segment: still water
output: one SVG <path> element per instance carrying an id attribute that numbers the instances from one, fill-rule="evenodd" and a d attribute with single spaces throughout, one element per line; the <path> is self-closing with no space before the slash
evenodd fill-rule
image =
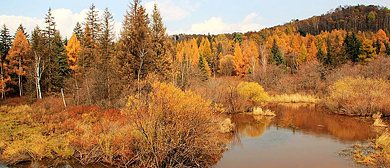
<path id="1" fill-rule="evenodd" d="M 276 112 L 277 116 L 273 118 L 243 114 L 230 116 L 233 122 L 236 126 L 235 134 L 231 136 L 231 144 L 228 146 L 229 150 L 224 153 L 223 158 L 213 167 L 218 168 L 227 168 L 246 167 L 244 168 L 265 167 L 269 168 L 276 167 L 301 167 L 322 168 L 335 167 L 339 168 L 350 167 L 354 167 L 353 162 L 337 155 L 342 149 L 359 142 L 364 142 L 371 138 L 375 138 L 376 134 L 373 130 L 371 121 L 365 121 L 361 119 L 330 114 L 318 109 L 313 105 L 281 105 L 277 106 L 270 106 L 269 108 Z"/>

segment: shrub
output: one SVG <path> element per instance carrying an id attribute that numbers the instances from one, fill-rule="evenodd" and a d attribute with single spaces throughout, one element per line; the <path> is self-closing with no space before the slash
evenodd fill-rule
<path id="1" fill-rule="evenodd" d="M 221 140 L 218 139 L 219 128 L 217 122 L 212 114 L 210 103 L 190 91 L 183 91 L 170 84 L 155 82 L 152 86 L 151 92 L 147 96 L 149 101 L 144 101 L 139 98 L 144 96 L 130 96 L 127 106 L 122 112 L 131 118 L 134 117 L 134 121 L 136 129 L 134 140 L 136 159 L 136 165 L 143 167 L 167 167 L 208 166 L 214 163 L 221 157 L 222 151 Z"/>
<path id="2" fill-rule="evenodd" d="M 230 95 L 228 100 L 229 100 L 230 112 L 238 112 L 251 111 L 253 107 L 263 105 L 268 101 L 269 97 L 268 93 L 264 92 L 264 88 L 260 85 L 258 83 L 252 82 L 240 82 L 237 87 L 230 87 L 229 90 Z"/>
<path id="3" fill-rule="evenodd" d="M 342 114 L 364 116 L 370 116 L 378 111 L 383 112 L 387 111 L 388 102 L 387 100 L 390 95 L 388 91 L 390 87 L 389 83 L 381 79 L 376 79 L 357 77 L 359 78 L 346 77 L 336 82 L 329 87 L 329 96 L 325 100 L 325 105 L 330 109 L 338 112 Z"/>

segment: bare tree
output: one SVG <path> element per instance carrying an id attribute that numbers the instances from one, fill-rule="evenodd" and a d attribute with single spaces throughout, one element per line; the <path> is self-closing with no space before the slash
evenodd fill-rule
<path id="1" fill-rule="evenodd" d="M 41 62 L 41 58 L 43 58 L 34 51 L 35 59 L 35 63 L 33 64 L 35 64 L 34 68 L 35 72 L 35 81 L 37 96 L 38 99 L 42 99 L 42 94 L 40 82 L 41 80 L 42 74 L 45 68 L 45 66 L 44 62 Z"/>

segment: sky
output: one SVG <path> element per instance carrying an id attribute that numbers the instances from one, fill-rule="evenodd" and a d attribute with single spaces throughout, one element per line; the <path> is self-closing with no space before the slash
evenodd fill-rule
<path id="1" fill-rule="evenodd" d="M 261 0 L 187 0 L 143 0 L 142 3 L 146 8 L 148 13 L 152 13 L 154 3 L 157 3 L 163 18 L 163 21 L 169 35 L 182 33 L 191 34 L 214 34 L 240 32 L 257 31 L 263 28 L 270 27 L 286 23 L 294 19 L 305 19 L 315 15 L 320 15 L 338 7 L 338 6 L 362 4 L 367 5 L 376 5 L 390 7 L 390 0 L 324 0 L 320 1 L 316 0 L 269 0 L 265 1 Z M 86 14 L 92 2 L 101 13 L 106 7 L 113 14 L 115 22 L 115 30 L 117 34 L 120 32 L 122 22 L 132 0 L 25 0 L 0 0 L 0 25 L 6 24 L 9 29 L 11 34 L 14 34 L 18 26 L 22 23 L 28 32 L 31 32 L 37 25 L 41 28 L 45 27 L 44 18 L 50 7 L 57 24 L 56 28 L 60 30 L 62 36 L 69 38 L 72 34 L 73 29 L 77 22 L 84 22 Z"/>

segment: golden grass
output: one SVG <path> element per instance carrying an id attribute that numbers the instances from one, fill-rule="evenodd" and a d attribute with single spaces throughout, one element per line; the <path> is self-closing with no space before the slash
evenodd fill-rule
<path id="1" fill-rule="evenodd" d="M 315 103 L 319 102 L 320 99 L 314 96 L 310 95 L 302 95 L 297 93 L 295 94 L 287 94 L 277 95 L 271 96 L 270 100 L 269 101 L 273 103 Z"/>
<path id="2" fill-rule="evenodd" d="M 367 145 L 354 145 L 348 149 L 343 149 L 343 151 L 339 153 L 342 155 L 352 156 L 352 159 L 358 164 L 366 166 L 375 167 L 389 167 L 390 165 L 390 134 L 387 132 L 385 132 L 371 143 Z"/>
<path id="3" fill-rule="evenodd" d="M 270 110 L 268 109 L 264 110 L 260 107 L 254 107 L 252 114 L 255 115 L 270 116 L 276 116 L 276 114 Z"/>

